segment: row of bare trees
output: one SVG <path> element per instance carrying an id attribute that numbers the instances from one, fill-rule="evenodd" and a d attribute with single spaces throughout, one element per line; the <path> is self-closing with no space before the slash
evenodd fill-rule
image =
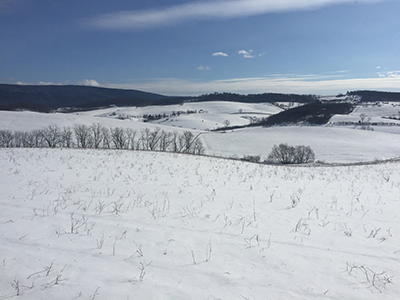
<path id="1" fill-rule="evenodd" d="M 61 147 L 72 148 L 97 148 L 108 149 L 110 148 L 119 149 L 142 150 L 199 154 L 204 154 L 204 148 L 201 140 L 190 131 L 184 131 L 182 134 L 176 131 L 168 132 L 158 127 L 151 129 L 147 128 L 136 130 L 129 128 L 116 127 L 110 128 L 105 127 L 98 122 L 90 126 L 77 124 L 72 127 L 60 127 L 56 125 L 50 125 L 43 129 L 27 132 L 4 130 L 0 130 L 0 147 L 51 148 Z"/>

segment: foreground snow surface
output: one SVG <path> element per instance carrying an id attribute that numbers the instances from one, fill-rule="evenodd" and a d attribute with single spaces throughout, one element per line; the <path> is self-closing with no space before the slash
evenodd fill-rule
<path id="1" fill-rule="evenodd" d="M 360 166 L 324 167 L 292 167 L 270 166 L 206 157 L 159 153 L 106 150 L 102 151 L 69 149 L 0 149 L 0 223 L 0 299 L 378 299 L 396 299 L 400 293 L 400 185 L 399 162 Z"/>

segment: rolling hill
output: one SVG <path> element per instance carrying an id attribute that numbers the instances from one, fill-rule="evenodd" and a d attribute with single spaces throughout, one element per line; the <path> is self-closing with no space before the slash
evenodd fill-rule
<path id="1" fill-rule="evenodd" d="M 140 106 L 147 105 L 166 98 L 166 96 L 134 90 L 113 89 L 96 87 L 69 85 L 16 85 L 0 84 L 0 104 L 3 108 L 10 107 L 24 106 L 29 105 L 31 108 L 37 105 L 51 109 L 74 106 L 83 107 L 94 107 L 107 106 L 111 104 L 120 105 Z"/>

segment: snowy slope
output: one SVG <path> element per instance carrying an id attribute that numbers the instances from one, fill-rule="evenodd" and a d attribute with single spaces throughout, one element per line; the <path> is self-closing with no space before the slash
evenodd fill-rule
<path id="1" fill-rule="evenodd" d="M 286 127 L 276 127 L 264 128 L 260 127 L 248 129 L 243 129 L 228 133 L 204 133 L 202 137 L 208 150 L 207 153 L 222 156 L 226 156 L 230 157 L 235 156 L 241 157 L 244 155 L 260 155 L 262 159 L 266 159 L 272 148 L 275 144 L 286 143 L 290 145 L 302 145 L 311 146 L 315 153 L 317 160 L 342 163 L 347 162 L 370 161 L 377 159 L 386 159 L 400 156 L 400 135 L 336 127 L 326 127 L 320 126 L 310 127 L 288 126 Z"/>
<path id="2" fill-rule="evenodd" d="M 375 132 L 360 130 L 360 126 L 351 125 L 347 126 L 308 127 L 295 126 L 264 128 L 252 128 L 216 133 L 208 131 L 211 129 L 225 127 L 224 122 L 228 120 L 231 126 L 249 124 L 252 118 L 262 118 L 278 112 L 282 109 L 267 103 L 252 104 L 216 101 L 214 102 L 191 102 L 180 105 L 137 107 L 114 107 L 100 110 L 66 114 L 59 113 L 45 114 L 30 112 L 12 112 L 0 111 L 0 130 L 8 129 L 12 131 L 30 131 L 36 129 L 42 129 L 49 125 L 57 125 L 61 127 L 71 127 L 75 124 L 84 124 L 89 126 L 95 123 L 99 123 L 107 128 L 116 127 L 130 128 L 139 131 L 145 128 L 153 129 L 159 127 L 166 131 L 176 131 L 181 132 L 187 130 L 193 131 L 195 135 L 202 132 L 201 138 L 206 146 L 205 153 L 210 155 L 227 156 L 260 155 L 264 160 L 275 144 L 286 143 L 293 145 L 310 145 L 315 152 L 317 160 L 329 162 L 348 162 L 369 161 L 377 159 L 387 159 L 400 156 L 400 126 L 372 126 Z M 331 122 L 349 121 L 358 123 L 361 113 L 371 117 L 371 121 L 400 123 L 400 121 L 383 119 L 383 116 L 396 114 L 398 109 L 397 104 L 389 103 L 380 106 L 374 105 L 359 107 L 351 115 L 339 116 L 334 116 Z M 151 122 L 142 122 L 141 117 L 146 114 L 167 114 L 166 118 Z M 191 111 L 196 113 L 184 113 L 172 116 L 173 112 L 184 112 Z"/>
<path id="3" fill-rule="evenodd" d="M 332 118 L 330 122 L 358 122 L 361 120 L 360 115 L 366 115 L 366 120 L 368 119 L 372 122 L 384 122 L 391 123 L 400 124 L 400 120 L 389 119 L 386 117 L 399 117 L 400 104 L 394 102 L 392 103 L 380 103 L 379 105 L 375 104 L 368 103 L 357 106 L 355 110 L 351 114 L 347 115 L 337 115 Z"/>
<path id="4" fill-rule="evenodd" d="M 0 149 L 0 242 L 0 299 L 312 299 L 397 299 L 400 292 L 400 221 L 398 211 L 400 200 L 400 185 L 399 162 L 354 167 L 295 167 L 269 166 L 205 157 L 160 153 L 108 150 L 48 149 Z"/>

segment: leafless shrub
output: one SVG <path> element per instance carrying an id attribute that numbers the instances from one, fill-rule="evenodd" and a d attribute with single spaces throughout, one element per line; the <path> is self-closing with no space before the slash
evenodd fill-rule
<path id="1" fill-rule="evenodd" d="M 300 164 L 313 162 L 315 159 L 315 155 L 313 151 L 310 146 L 291 146 L 282 143 L 278 145 L 274 145 L 270 154 L 269 155 L 267 160 L 271 162 L 285 164 Z"/>
<path id="2" fill-rule="evenodd" d="M 212 249 L 211 238 L 207 244 L 206 249 L 206 260 L 205 260 L 206 262 L 210 261 L 211 257 Z"/>
<path id="3" fill-rule="evenodd" d="M 21 295 L 20 294 L 20 287 L 19 280 L 18 280 L 15 278 L 11 284 L 11 285 L 14 289 L 16 293 L 17 296 Z"/>
<path id="4" fill-rule="evenodd" d="M 70 233 L 78 233 L 78 229 L 85 225 L 87 222 L 89 218 L 84 216 L 79 217 L 81 218 L 76 218 L 74 217 L 74 213 L 71 213 L 70 218 L 71 222 L 70 229 Z"/>
<path id="5" fill-rule="evenodd" d="M 49 266 L 45 266 L 44 269 L 44 270 L 33 273 L 28 276 L 27 279 L 29 279 L 34 276 L 39 276 L 40 278 L 40 274 L 44 273 L 44 276 L 48 277 L 50 273 L 53 269 L 53 263 L 55 262 L 52 262 Z"/>
<path id="6" fill-rule="evenodd" d="M 69 279 L 67 278 L 62 279 L 62 274 L 58 274 L 60 275 L 57 275 L 55 279 L 52 281 L 44 285 L 43 289 L 46 289 L 58 284 L 63 281 L 67 281 Z"/>
<path id="7" fill-rule="evenodd" d="M 253 242 L 255 241 L 259 247 L 261 240 L 261 239 L 259 235 L 258 234 L 254 234 L 252 237 L 248 238 L 246 238 L 244 239 L 246 244 L 246 248 L 250 248 L 254 246 Z"/>
<path id="8" fill-rule="evenodd" d="M 139 281 L 141 281 L 142 282 L 146 273 L 145 270 L 145 268 L 151 264 L 152 262 L 149 263 L 145 265 L 143 262 L 140 262 L 139 271 L 140 269 Z"/>
<path id="9" fill-rule="evenodd" d="M 390 276 L 384 271 L 378 273 L 367 267 L 363 265 L 349 264 L 347 261 L 346 265 L 347 263 L 346 269 L 349 274 L 355 277 L 357 275 L 354 271 L 358 271 L 359 274 L 363 274 L 364 277 L 365 275 L 366 282 L 370 284 L 370 288 L 376 289 L 379 293 L 382 293 L 382 290 L 385 289 L 387 284 L 392 283 L 393 276 Z"/>
<path id="10" fill-rule="evenodd" d="M 142 246 L 137 244 L 134 240 L 133 242 L 135 245 L 137 249 L 135 253 L 136 253 L 141 257 L 143 257 L 143 253 Z"/>
<path id="11" fill-rule="evenodd" d="M 100 293 L 98 292 L 101 287 L 99 285 L 99 288 L 98 286 L 92 295 L 90 295 L 89 300 L 94 300 Z"/>
<path id="12" fill-rule="evenodd" d="M 300 201 L 300 197 L 297 193 L 293 193 L 290 197 L 291 201 L 291 206 L 288 208 L 293 208 L 297 206 Z"/>
<path id="13" fill-rule="evenodd" d="M 119 201 L 114 201 L 111 205 L 111 213 L 118 215 L 122 212 L 123 212 L 123 208 L 124 202 L 123 200 L 117 200 Z"/>
<path id="14" fill-rule="evenodd" d="M 116 247 L 117 237 L 117 235 L 114 240 L 113 247 L 113 251 L 112 255 L 115 256 L 116 251 Z"/>
<path id="15" fill-rule="evenodd" d="M 309 229 L 309 224 L 307 222 L 308 220 L 300 218 L 293 230 L 295 232 L 306 233 L 304 234 L 310 235 L 311 231 L 310 227 Z"/>
<path id="16" fill-rule="evenodd" d="M 14 289 L 16 293 L 15 295 L 18 296 L 22 295 L 21 294 L 21 290 L 22 288 L 26 290 L 28 290 L 33 289 L 34 285 L 34 280 L 31 285 L 32 286 L 27 286 L 20 284 L 19 280 L 15 277 L 15 278 L 11 283 L 11 285 Z"/>
<path id="17" fill-rule="evenodd" d="M 103 232 L 101 237 L 99 238 L 101 239 L 96 239 L 97 247 L 97 249 L 101 249 L 103 247 L 104 241 L 104 232 Z"/>

